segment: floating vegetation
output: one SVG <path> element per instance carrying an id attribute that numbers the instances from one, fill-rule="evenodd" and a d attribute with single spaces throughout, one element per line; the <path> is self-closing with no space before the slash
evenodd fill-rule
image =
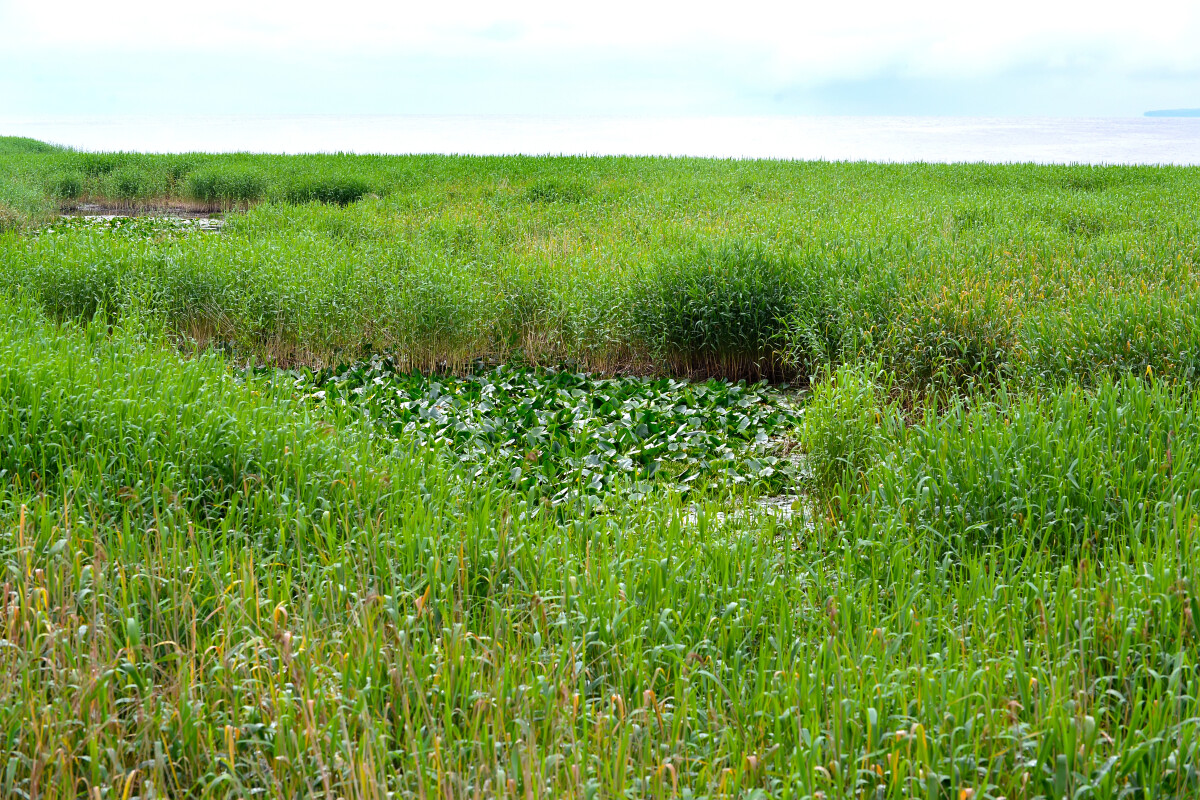
<path id="1" fill-rule="evenodd" d="M 163 235 L 182 234 L 192 232 L 218 233 L 224 225 L 224 220 L 213 217 L 187 217 L 167 215 L 80 214 L 76 215 L 65 215 L 36 231 L 40 235 L 56 235 L 63 236 L 79 230 L 97 232 L 114 233 L 128 238 L 153 240 Z"/>
<path id="2" fill-rule="evenodd" d="M 672 379 L 602 378 L 565 371 L 499 368 L 487 373 L 460 378 L 399 372 L 387 361 L 376 360 L 299 379 L 297 386 L 319 403 L 360 408 L 395 439 L 448 448 L 477 480 L 499 474 L 520 492 L 550 499 L 553 504 L 579 500 L 594 508 L 613 493 L 636 500 L 647 496 L 654 484 L 683 493 L 744 487 L 777 494 L 797 480 L 796 465 L 786 457 L 787 437 L 799 422 L 795 395 L 765 384 L 731 384 L 716 380 L 700 383 Z"/>

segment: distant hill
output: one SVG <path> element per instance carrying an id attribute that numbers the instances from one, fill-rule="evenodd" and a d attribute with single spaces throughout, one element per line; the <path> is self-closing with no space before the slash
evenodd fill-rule
<path id="1" fill-rule="evenodd" d="M 1188 108 L 1184 109 L 1153 110 L 1145 112 L 1144 116 L 1149 117 L 1200 117 L 1200 108 Z"/>

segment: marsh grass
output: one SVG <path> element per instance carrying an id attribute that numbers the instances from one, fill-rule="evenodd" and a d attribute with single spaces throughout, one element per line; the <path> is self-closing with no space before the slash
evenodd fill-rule
<path id="1" fill-rule="evenodd" d="M 1091 392 L 1073 384 L 1045 396 L 1019 397 L 1002 393 L 996 401 L 960 400 L 947 409 L 927 411 L 922 421 L 907 427 L 886 458 L 880 458 L 866 479 L 872 491 L 866 505 L 878 504 L 927 536 L 954 550 L 1007 540 L 1041 552 L 1069 553 L 1077 559 L 1097 550 L 1105 540 L 1139 541 L 1153 535 L 1154 526 L 1191 526 L 1200 489 L 1200 478 L 1189 443 L 1197 433 L 1196 402 L 1192 392 L 1128 377 L 1118 381 L 1106 378 Z"/>
<path id="2" fill-rule="evenodd" d="M 780 356 L 786 345 L 785 328 L 801 301 L 799 297 L 806 289 L 797 279 L 797 268 L 791 261 L 769 254 L 762 246 L 740 243 L 698 247 L 696 251 L 653 267 L 639 291 L 634 325 L 653 353 L 669 359 L 677 373 L 753 377 L 777 375 L 784 371 Z"/>
<path id="3" fill-rule="evenodd" d="M 358 200 L 371 191 L 371 184 L 363 178 L 353 174 L 339 175 L 305 175 L 294 178 L 283 188 L 283 197 L 292 204 L 323 203 L 345 206 Z"/>
<path id="4" fill-rule="evenodd" d="M 1193 289 L 1181 287 L 1180 291 L 1149 297 L 1108 296 L 1079 303 L 1069 313 L 1057 312 L 1029 320 L 1028 338 L 1037 345 L 1029 355 L 1032 369 L 1045 384 L 1075 380 L 1091 385 L 1107 376 L 1129 374 L 1147 377 L 1157 376 L 1171 383 L 1194 385 L 1200 373 L 1200 297 Z"/>
<path id="5" fill-rule="evenodd" d="M 1015 317 L 1007 312 L 1011 307 L 1009 300 L 985 285 L 974 287 L 961 285 L 941 287 L 939 294 L 909 297 L 896 309 L 888 327 L 888 336 L 877 351 L 887 359 L 892 372 L 906 385 L 963 392 L 978 386 L 1002 383 L 1011 377 L 1023 358 Z"/>
<path id="6" fill-rule="evenodd" d="M 877 365 L 862 366 L 845 364 L 827 372 L 813 387 L 805 405 L 799 434 L 800 442 L 807 456 L 806 468 L 819 494 L 832 497 L 840 487 L 855 493 L 861 489 L 864 473 L 883 459 L 891 443 L 901 437 L 904 421 L 899 405 L 892 396 L 892 376 Z"/>
<path id="7" fill-rule="evenodd" d="M 64 171 L 51 176 L 47 182 L 47 192 L 51 197 L 62 200 L 78 198 L 84 193 L 84 178 L 82 174 L 74 171 Z"/>
<path id="8" fill-rule="evenodd" d="M 265 195 L 267 184 L 265 176 L 260 171 L 244 168 L 230 168 L 210 167 L 186 173 L 186 192 L 189 198 L 203 203 L 218 204 L 227 207 L 246 207 L 249 203 L 260 200 Z"/>
<path id="9" fill-rule="evenodd" d="M 83 154 L 0 137 L 0 203 L 18 218 L 0 246 L 0 793 L 17 797 L 856 797 L 954 800 L 1188 798 L 1200 794 L 1197 498 L 1196 267 L 1200 262 L 1196 170 L 969 165 L 798 164 L 698 160 Z M 80 198 L 116 203 L 114 180 L 137 175 L 138 205 L 185 201 L 190 175 L 259 172 L 264 194 L 215 235 L 157 223 L 51 224 L 53 176 L 80 175 Z M 798 432 L 762 422 L 782 413 L 772 393 L 723 385 L 712 402 L 683 398 L 696 385 L 510 370 L 453 378 L 510 358 L 614 372 L 789 370 L 812 387 Z M 806 453 L 781 474 L 680 493 L 677 479 L 740 431 L 783 458 L 797 435 Z M 664 444 L 693 415 L 707 435 L 658 481 L 607 480 Z M 362 362 L 391 353 L 387 372 L 364 370 L 314 403 L 312 383 L 270 366 Z M 355 202 L 288 203 L 287 186 L 349 175 L 371 187 Z M 576 468 L 600 479 L 605 504 L 559 502 L 547 488 Z M 527 197 L 531 185 L 579 180 L 595 190 L 578 201 Z M 777 490 L 798 508 L 792 517 L 756 510 Z"/>
<path id="10" fill-rule="evenodd" d="M 48 218 L 52 205 L 42 193 L 18 182 L 0 177 L 0 215 L 3 219 L 2 225 L 4 230 L 16 230 L 37 224 Z"/>
<path id="11" fill-rule="evenodd" d="M 827 367 L 862 359 L 883 361 L 908 388 L 963 392 L 1007 382 L 1030 386 L 1075 375 L 1087 380 L 1148 368 L 1172 380 L 1192 381 L 1190 355 L 1197 325 L 1184 298 L 1196 295 L 1197 221 L 1187 210 L 1198 194 L 1195 171 L 1173 168 L 809 164 L 606 158 L 586 159 L 313 156 L 96 154 L 37 148 L 18 141 L 3 151 L 11 168 L 0 198 L 26 224 L 44 219 L 55 198 L 154 209 L 172 203 L 208 208 L 250 208 L 233 218 L 218 241 L 100 242 L 80 231 L 50 247 L 19 238 L 5 250 L 4 277 L 20 285 L 90 269 L 96 259 L 120 266 L 118 314 L 129 297 L 160 298 L 181 336 L 197 331 L 250 359 L 320 366 L 382 353 L 424 369 L 467 369 L 476 362 L 573 363 L 592 371 L 651 371 L 806 380 Z M 206 286 L 203 304 L 190 303 L 174 286 L 174 270 Z M 1143 326 L 1160 314 L 1170 323 L 1162 333 Z"/>
<path id="12" fill-rule="evenodd" d="M 134 166 L 137 162 L 147 160 L 135 154 L 123 152 L 113 153 L 77 152 L 69 154 L 67 163 L 71 164 L 82 173 L 90 177 L 105 176 L 124 168 Z"/>
<path id="13" fill-rule="evenodd" d="M 531 203 L 579 203 L 589 199 L 595 194 L 595 190 L 590 184 L 578 179 L 551 178 L 541 180 L 529 186 L 525 191 L 525 198 Z"/>
<path id="14" fill-rule="evenodd" d="M 26 137 L 0 136 L 0 156 L 8 156 L 34 154 L 42 155 L 62 152 L 63 148 L 46 142 Z"/>
<path id="15" fill-rule="evenodd" d="M 139 168 L 134 166 L 120 168 L 108 174 L 108 182 L 111 187 L 107 193 L 111 196 L 126 204 L 132 204 L 150 197 L 163 194 L 162 189 L 151 175 Z"/>
<path id="16" fill-rule="evenodd" d="M 6 204 L 0 203 L 0 234 L 11 231 L 16 231 L 22 227 L 24 220 L 21 214 Z"/>
<path id="17" fill-rule="evenodd" d="M 556 517 L 486 476 L 457 471 L 453 448 L 410 450 L 372 436 L 348 409 L 299 405 L 287 382 L 230 370 L 217 355 L 180 359 L 151 327 L 56 326 L 34 308 L 6 305 L 0 330 L 0 418 L 5 577 L 0 725 L 6 745 L 5 791 L 48 797 L 85 793 L 364 796 L 374 793 L 591 796 L 709 794 L 788 796 L 882 793 L 973 797 L 1191 795 L 1196 752 L 1194 591 L 1187 579 L 1199 566 L 1190 503 L 1195 471 L 1181 450 L 1164 473 L 1162 454 L 1195 434 L 1193 396 L 1132 381 L 1027 400 L 983 401 L 890 439 L 888 469 L 869 470 L 871 490 L 845 499 L 841 516 L 809 530 L 754 517 L 717 516 L 727 501 L 688 508 L 668 491 L 601 515 Z M 1054 547 L 1028 546 L 1039 529 Z"/>

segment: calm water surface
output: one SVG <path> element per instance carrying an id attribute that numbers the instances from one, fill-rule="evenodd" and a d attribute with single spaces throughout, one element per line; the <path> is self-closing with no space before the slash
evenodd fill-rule
<path id="1" fill-rule="evenodd" d="M 270 116 L 198 116 L 0 117 L 0 134 L 30 136 L 82 149 L 172 152 L 201 151 L 512 154 L 676 155 L 753 158 L 947 162 L 968 161 L 1065 163 L 1200 164 L 1200 118 L 978 118 L 950 117 L 672 117 L 388 116 Z"/>

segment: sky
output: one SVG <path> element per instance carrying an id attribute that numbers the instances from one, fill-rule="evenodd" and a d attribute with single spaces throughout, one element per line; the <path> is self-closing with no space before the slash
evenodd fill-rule
<path id="1" fill-rule="evenodd" d="M 254 114 L 801 115 L 1139 116 L 1148 109 L 1200 107 L 1200 3 L 1195 0 L 972 2 L 968 0 L 832 0 L 659 3 L 651 0 L 611 0 L 602 3 L 514 0 L 495 2 L 328 0 L 211 0 L 193 4 L 156 0 L 0 0 L 0 116 L 96 114 Z"/>

